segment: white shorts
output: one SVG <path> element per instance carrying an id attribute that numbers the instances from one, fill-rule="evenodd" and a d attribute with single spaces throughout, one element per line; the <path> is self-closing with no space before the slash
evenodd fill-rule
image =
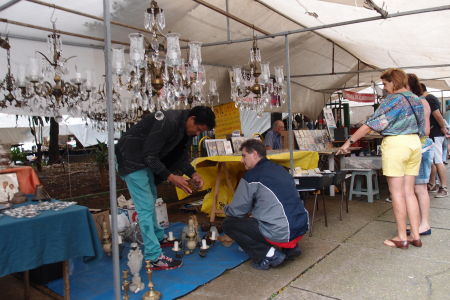
<path id="1" fill-rule="evenodd" d="M 436 164 L 443 164 L 443 159 L 442 155 L 443 151 L 443 145 L 445 137 L 443 136 L 437 136 L 439 137 L 434 137 L 434 156 L 433 163 Z"/>

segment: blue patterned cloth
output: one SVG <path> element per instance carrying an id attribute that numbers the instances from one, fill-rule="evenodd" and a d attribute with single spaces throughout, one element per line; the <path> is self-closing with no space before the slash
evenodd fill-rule
<path id="1" fill-rule="evenodd" d="M 425 123 L 423 106 L 419 98 L 409 91 L 407 92 L 392 94 L 388 95 L 383 102 L 371 117 L 366 122 L 367 126 L 385 136 L 413 134 L 417 133 L 422 136 L 424 135 Z M 417 119 L 414 114 L 415 111 Z"/>

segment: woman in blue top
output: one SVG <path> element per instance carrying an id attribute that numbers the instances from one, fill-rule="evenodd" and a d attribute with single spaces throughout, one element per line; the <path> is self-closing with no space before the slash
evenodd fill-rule
<path id="1" fill-rule="evenodd" d="M 421 160 L 421 142 L 419 136 L 424 136 L 424 112 L 422 104 L 418 97 L 408 90 L 408 78 L 405 72 L 399 69 L 390 69 L 382 73 L 381 78 L 388 95 L 376 111 L 344 144 L 336 154 L 346 154 L 350 145 L 363 137 L 372 130 L 376 131 L 384 136 L 381 147 L 382 153 L 382 165 L 383 173 L 387 178 L 390 193 L 392 197 L 393 210 L 397 225 L 397 237 L 383 241 L 387 246 L 405 249 L 411 244 L 419 248 L 422 244 L 419 233 L 419 226 L 420 218 L 418 202 L 414 192 L 415 178 L 418 174 Z M 411 236 L 412 240 L 408 241 L 406 231 L 406 219 L 408 215 L 411 225 Z"/>

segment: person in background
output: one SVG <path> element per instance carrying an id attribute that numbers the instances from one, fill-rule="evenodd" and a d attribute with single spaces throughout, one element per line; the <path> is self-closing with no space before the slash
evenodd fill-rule
<path id="1" fill-rule="evenodd" d="M 285 130 L 284 124 L 282 120 L 276 120 L 272 125 L 272 129 L 268 132 L 267 133 L 264 139 L 264 144 L 267 150 L 273 150 L 282 149 L 282 147 L 281 132 Z"/>
<path id="2" fill-rule="evenodd" d="M 386 98 L 371 117 L 342 145 L 337 154 L 349 154 L 349 146 L 366 135 L 371 130 L 377 131 L 384 136 L 381 147 L 382 153 L 382 167 L 383 173 L 387 178 L 389 189 L 392 199 L 393 209 L 397 227 L 397 236 L 384 241 L 385 246 L 407 249 L 410 244 L 417 247 L 422 246 L 419 233 L 420 215 L 418 202 L 414 192 L 415 178 L 418 174 L 421 160 L 421 142 L 419 136 L 424 136 L 424 116 L 423 105 L 417 96 L 407 90 L 408 78 L 405 72 L 400 69 L 389 69 L 382 73 L 381 78 L 385 89 L 388 93 Z M 407 216 L 409 217 L 411 228 L 411 240 L 407 240 L 406 223 Z"/>
<path id="3" fill-rule="evenodd" d="M 408 84 L 409 90 L 419 97 L 424 109 L 425 131 L 425 136 L 421 137 L 422 147 L 422 157 L 418 176 L 416 176 L 414 190 L 419 203 L 420 217 L 419 235 L 427 235 L 431 234 L 431 229 L 429 221 L 430 198 L 427 189 L 427 184 L 429 180 L 431 170 L 431 166 L 433 162 L 433 141 L 428 136 L 430 132 L 430 118 L 431 110 L 427 100 L 421 96 L 423 93 L 419 80 L 415 74 L 408 74 Z"/>
<path id="4" fill-rule="evenodd" d="M 156 190 L 156 182 L 167 180 L 179 188 L 190 194 L 195 186 L 199 188 L 203 185 L 203 180 L 190 164 L 187 151 L 193 137 L 204 131 L 213 129 L 215 125 L 215 115 L 209 107 L 198 106 L 188 110 L 177 110 L 165 111 L 163 120 L 157 120 L 154 113 L 147 115 L 139 122 L 125 132 L 117 143 L 115 151 L 119 174 L 126 183 L 137 212 L 144 245 L 144 254 L 145 260 L 151 260 L 151 268 L 155 270 L 167 270 L 181 267 L 181 262 L 163 254 L 161 246 L 168 243 L 164 235 L 164 230 L 156 223 L 155 202 L 157 197 Z M 190 182 L 182 174 L 192 177 Z"/>
<path id="5" fill-rule="evenodd" d="M 223 209 L 227 217 L 223 223 L 224 232 L 233 239 L 252 259 L 254 268 L 264 270 L 280 265 L 287 258 L 293 258 L 301 254 L 298 242 L 308 230 L 308 214 L 300 197 L 293 178 L 283 167 L 272 162 L 266 158 L 266 150 L 262 142 L 254 139 L 246 140 L 241 146 L 242 156 L 242 163 L 247 171 L 239 183 L 232 202 Z M 282 251 L 275 248 L 282 247 Z"/>
<path id="6" fill-rule="evenodd" d="M 443 145 L 445 136 L 448 132 L 440 110 L 440 101 L 433 95 L 428 93 L 425 85 L 422 82 L 421 86 L 424 91 L 422 95 L 426 99 L 430 106 L 431 111 L 430 122 L 430 137 L 434 142 L 434 152 L 433 163 L 431 171 L 430 180 L 428 187 L 430 191 L 436 193 L 436 198 L 440 198 L 448 196 L 448 192 L 446 180 L 446 169 L 442 159 Z M 436 171 L 440 181 L 440 187 L 436 182 Z"/>
<path id="7" fill-rule="evenodd" d="M 443 116 L 443 117 L 446 123 L 447 129 L 449 129 L 450 125 L 450 106 L 448 106 L 446 107 L 446 111 Z M 443 154 L 445 158 L 444 162 L 445 161 L 447 161 L 447 160 L 450 155 L 450 147 L 448 147 L 449 139 L 450 137 L 448 131 L 445 139 L 447 147 L 447 151 Z"/>

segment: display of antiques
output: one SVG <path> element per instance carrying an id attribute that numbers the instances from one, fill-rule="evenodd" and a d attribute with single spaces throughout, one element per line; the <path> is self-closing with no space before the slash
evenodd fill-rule
<path id="1" fill-rule="evenodd" d="M 312 151 L 321 151 L 326 150 L 331 141 L 329 135 L 328 130 L 325 129 L 321 130 L 293 130 L 293 131 L 299 150 Z"/>
<path id="2" fill-rule="evenodd" d="M 188 224 L 183 228 L 182 235 L 182 244 L 184 248 L 184 254 L 186 255 L 191 254 L 201 241 L 201 237 L 200 237 L 198 224 L 196 216 L 190 216 L 188 222 Z"/>
<path id="3" fill-rule="evenodd" d="M 131 284 L 129 288 L 131 292 L 136 293 L 144 289 L 144 284 L 141 279 L 139 274 L 142 267 L 143 259 L 143 255 L 137 243 L 132 243 L 131 248 L 128 254 L 128 262 L 127 264 L 132 275 L 132 279 Z"/>
<path id="4" fill-rule="evenodd" d="M 31 218 L 40 215 L 44 211 L 58 211 L 66 208 L 76 204 L 76 202 L 43 202 L 36 204 L 32 204 L 21 206 L 16 208 L 12 208 L 6 209 L 1 212 L 4 215 L 17 218 Z"/>
<path id="5" fill-rule="evenodd" d="M 148 278 L 148 285 L 149 291 L 148 291 L 144 294 L 142 299 L 145 300 L 159 300 L 161 297 L 162 296 L 160 292 L 156 291 L 154 288 L 154 284 L 152 280 L 152 273 L 151 266 L 151 262 L 150 260 L 146 260 L 145 262 L 146 264 L 145 269 L 146 267 L 146 271 Z"/>

